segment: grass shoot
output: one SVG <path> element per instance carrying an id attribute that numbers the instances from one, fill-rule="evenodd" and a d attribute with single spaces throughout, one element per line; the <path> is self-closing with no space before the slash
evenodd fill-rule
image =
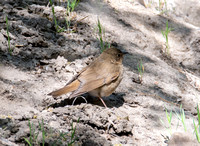
<path id="1" fill-rule="evenodd" d="M 105 35 L 105 30 L 102 26 L 99 19 L 98 18 L 97 25 L 97 30 L 98 28 L 97 35 L 97 39 L 100 43 L 100 48 L 101 54 L 105 49 L 110 48 L 110 44 L 108 42 L 104 41 Z"/>
<path id="2" fill-rule="evenodd" d="M 164 31 L 161 31 L 163 36 L 165 39 L 165 54 L 166 52 L 168 56 L 170 53 L 169 49 L 170 50 L 169 42 L 168 35 L 172 30 L 173 29 L 169 27 L 168 24 L 168 19 L 166 22 L 166 26 Z"/>
<path id="3" fill-rule="evenodd" d="M 47 128 L 45 131 L 44 125 L 44 121 L 42 118 L 42 122 L 38 121 L 38 126 L 35 125 L 29 121 L 28 123 L 29 125 L 29 138 L 24 138 L 25 142 L 30 146 L 36 145 L 40 145 L 44 146 L 45 145 L 45 141 L 48 137 L 48 139 L 53 139 L 52 145 L 62 145 L 67 143 L 68 146 L 71 146 L 76 142 L 77 138 L 75 135 L 76 131 L 76 126 L 74 126 L 73 120 L 71 126 L 71 130 L 68 132 L 59 132 L 59 133 L 50 131 L 52 132 L 50 132 L 46 130 L 51 128 Z M 43 136 L 42 137 L 42 142 L 39 142 L 39 135 Z M 78 124 L 80 119 L 80 117 L 77 122 Z"/>
<path id="4" fill-rule="evenodd" d="M 184 129 L 184 131 L 187 131 L 187 128 L 185 122 L 185 113 L 183 107 L 182 109 L 182 104 L 180 107 L 180 113 L 179 115 L 176 111 L 176 115 L 183 125 Z"/>
<path id="5" fill-rule="evenodd" d="M 195 122 L 193 118 L 194 132 L 196 136 L 197 141 L 200 143 L 200 116 L 199 107 L 197 104 L 197 110 L 198 122 L 196 126 Z"/>
<path id="6" fill-rule="evenodd" d="M 141 58 L 138 64 L 137 63 L 137 67 L 139 74 L 139 78 L 140 82 L 142 82 L 144 70 L 144 68 Z"/>
<path id="7" fill-rule="evenodd" d="M 10 42 L 9 29 L 8 17 L 6 15 L 6 22 L 7 30 L 8 44 L 8 49 L 9 53 L 12 53 L 12 50 L 10 46 Z"/>
<path id="8" fill-rule="evenodd" d="M 166 108 L 165 109 L 166 116 L 168 123 L 168 125 L 164 124 L 163 120 L 161 118 L 160 120 L 161 122 L 168 131 L 169 131 L 170 135 L 172 134 L 171 128 L 172 126 L 171 127 L 172 119 L 172 109 L 169 114 L 169 112 L 168 112 Z"/>

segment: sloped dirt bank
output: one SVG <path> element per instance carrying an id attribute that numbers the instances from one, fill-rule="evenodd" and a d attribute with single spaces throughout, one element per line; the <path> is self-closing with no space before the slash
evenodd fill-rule
<path id="1" fill-rule="evenodd" d="M 197 122 L 197 115 L 196 105 L 198 104 L 200 95 L 200 62 L 199 58 L 200 54 L 200 33 L 199 24 L 200 18 L 196 17 L 196 13 L 192 13 L 190 9 L 182 9 L 187 5 L 177 0 L 173 3 L 169 2 L 167 14 L 161 14 L 157 11 L 158 3 L 146 3 L 146 7 L 140 3 L 135 1 L 121 0 L 95 1 L 91 0 L 82 0 L 78 5 L 74 12 L 75 17 L 72 21 L 72 26 L 76 26 L 76 31 L 72 33 L 56 33 L 52 17 L 52 13 L 47 0 L 39 1 L 28 0 L 12 1 L 7 0 L 0 2 L 0 94 L 0 143 L 9 144 L 25 145 L 24 137 L 30 137 L 29 121 L 39 129 L 38 120 L 41 124 L 43 118 L 44 124 L 44 130 L 46 133 L 45 144 L 65 145 L 70 143 L 71 133 L 73 132 L 71 124 L 76 125 L 75 137 L 78 137 L 74 145 L 113 145 L 117 144 L 126 145 L 166 145 L 171 137 L 170 133 L 161 122 L 160 119 L 167 125 L 167 121 L 165 109 L 169 111 L 173 110 L 171 134 L 177 131 L 184 132 L 183 126 L 176 116 L 175 111 L 178 112 L 180 103 L 185 111 L 187 131 L 194 141 L 195 139 L 193 123 L 193 119 Z M 96 38 L 95 30 L 97 23 L 97 18 L 99 18 L 103 27 L 105 28 L 105 37 L 111 44 L 130 53 L 124 57 L 124 77 L 120 85 L 117 89 L 111 96 L 104 99 L 109 108 L 105 109 L 100 101 L 96 98 L 92 98 L 87 95 L 84 95 L 87 101 L 78 97 L 72 106 L 74 99 L 67 99 L 68 95 L 65 95 L 56 100 L 46 94 L 65 85 L 75 74 L 92 61 L 99 55 L 100 44 Z M 166 55 L 165 50 L 165 40 L 162 35 L 161 31 L 165 29 L 167 19 L 173 30 L 169 34 L 170 55 Z M 61 26 L 65 25 L 64 17 L 65 13 L 64 3 L 62 4 L 57 3 L 55 10 L 58 21 Z M 8 16 L 10 27 L 9 29 L 11 41 L 12 55 L 7 52 L 6 16 Z M 143 80 L 142 84 L 138 83 L 138 73 L 137 64 L 141 59 L 144 67 Z M 197 13 L 200 6 L 199 2 L 195 1 L 187 4 Z M 66 138 L 60 137 L 61 132 L 67 132 Z M 39 143 L 42 143 L 42 136 L 40 132 L 38 139 Z"/>

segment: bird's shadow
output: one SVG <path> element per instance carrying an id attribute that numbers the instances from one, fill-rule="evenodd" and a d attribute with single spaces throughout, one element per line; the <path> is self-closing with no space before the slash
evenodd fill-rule
<path id="1" fill-rule="evenodd" d="M 54 107 L 52 108 L 63 107 L 69 105 L 78 105 L 82 103 L 92 104 L 94 105 L 98 105 L 104 107 L 103 103 L 102 103 L 98 97 L 94 97 L 90 95 L 87 93 L 80 96 L 74 98 L 70 98 L 72 99 L 67 98 L 55 103 L 50 104 L 48 107 Z M 119 107 L 123 105 L 124 103 L 124 99 L 125 93 L 121 92 L 122 93 L 114 93 L 111 95 L 107 97 L 103 97 L 103 99 L 108 108 L 117 107 Z"/>

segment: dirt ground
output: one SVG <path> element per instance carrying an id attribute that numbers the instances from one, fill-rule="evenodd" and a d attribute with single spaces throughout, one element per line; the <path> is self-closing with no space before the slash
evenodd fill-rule
<path id="1" fill-rule="evenodd" d="M 46 135 L 45 145 L 68 145 L 72 131 L 71 123 L 76 127 L 75 135 L 76 139 L 74 145 L 83 145 L 87 146 L 100 145 L 104 146 L 111 145 L 134 145 L 138 146 L 145 145 L 168 145 L 173 139 L 175 132 L 180 137 L 185 134 L 189 141 L 198 146 L 194 132 L 193 119 L 197 124 L 197 113 L 196 109 L 200 96 L 200 0 L 168 0 L 166 8 L 164 3 L 160 4 L 160 11 L 158 0 L 145 1 L 145 5 L 141 0 L 108 0 L 104 1 L 86 0 L 81 0 L 73 13 L 72 25 L 76 30 L 71 33 L 62 32 L 56 34 L 51 8 L 47 0 L 5 0 L 0 2 L 0 124 L 0 145 L 27 145 L 24 139 L 30 137 L 29 122 L 36 126 L 36 131 L 43 118 Z M 100 54 L 100 44 L 96 37 L 96 31 L 98 17 L 105 30 L 105 39 L 114 46 L 129 52 L 124 58 L 124 76 L 122 82 L 112 95 L 103 99 L 109 108 L 103 106 L 99 99 L 84 95 L 86 101 L 82 98 L 68 99 L 69 94 L 62 96 L 57 100 L 47 94 L 52 91 L 64 86 L 75 74 L 92 61 Z M 65 26 L 65 20 L 66 2 L 54 2 L 56 17 L 60 26 Z M 165 30 L 167 20 L 172 30 L 169 34 L 169 56 L 165 51 L 165 40 L 160 31 Z M 185 113 L 185 123 L 187 128 L 186 133 L 183 125 L 177 116 L 181 103 Z M 142 77 L 142 83 L 138 83 L 138 70 L 137 65 L 141 59 L 145 70 Z M 8 16 L 11 47 L 13 50 L 11 55 L 8 51 L 8 39 L 6 30 L 6 16 Z M 172 118 L 171 133 L 167 128 L 168 124 L 165 110 L 173 111 Z M 59 137 L 60 132 L 68 132 L 66 140 Z M 42 144 L 42 135 L 38 134 L 38 142 Z"/>

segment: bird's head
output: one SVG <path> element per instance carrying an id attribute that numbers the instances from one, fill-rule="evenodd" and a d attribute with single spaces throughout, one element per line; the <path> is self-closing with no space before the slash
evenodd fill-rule
<path id="1" fill-rule="evenodd" d="M 116 48 L 112 47 L 113 48 L 109 48 L 105 50 L 102 54 L 106 54 L 107 57 L 110 58 L 114 59 L 116 62 L 122 62 L 123 58 L 123 55 L 126 54 L 127 54 L 127 52 L 123 52 L 120 50 Z"/>

